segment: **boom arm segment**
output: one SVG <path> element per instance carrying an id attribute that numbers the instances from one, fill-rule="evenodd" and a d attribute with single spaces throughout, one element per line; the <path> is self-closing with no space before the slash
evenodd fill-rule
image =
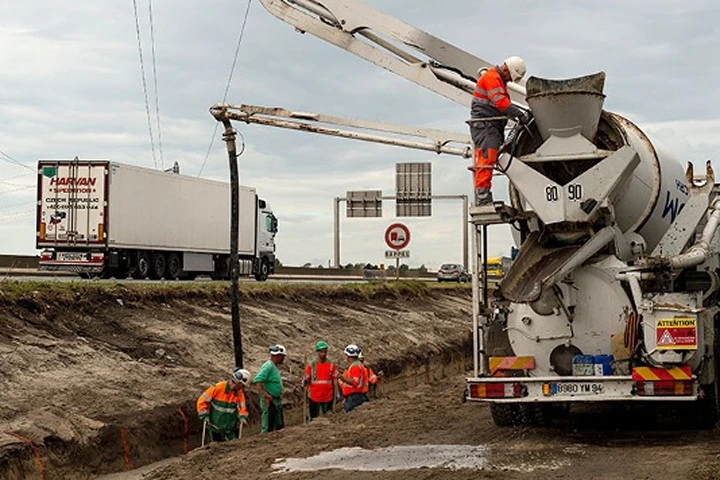
<path id="1" fill-rule="evenodd" d="M 469 158 L 473 156 L 473 147 L 469 135 L 443 131 L 442 130 L 383 123 L 314 113 L 290 111 L 282 108 L 247 105 L 238 105 L 218 104 L 209 109 L 215 118 L 225 117 L 229 119 L 252 123 L 340 137 L 398 146 L 459 156 Z M 393 133 L 394 137 L 363 133 L 362 130 L 366 130 Z M 357 129 L 362 131 L 344 130 L 330 127 L 326 125 L 340 125 Z"/>
<path id="2" fill-rule="evenodd" d="M 355 0 L 259 0 L 271 14 L 293 26 L 302 33 L 308 32 L 324 40 L 348 51 L 387 70 L 404 77 L 449 99 L 469 108 L 479 68 L 491 68 L 493 64 L 468 53 L 426 32 Z M 508 89 L 513 102 L 525 105 L 525 87 L 509 82 Z"/>

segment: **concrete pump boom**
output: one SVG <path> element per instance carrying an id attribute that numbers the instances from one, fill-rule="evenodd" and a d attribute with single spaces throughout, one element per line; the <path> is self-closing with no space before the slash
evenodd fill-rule
<path id="1" fill-rule="evenodd" d="M 490 68 L 495 65 L 466 52 L 426 32 L 355 0 L 324 0 L 320 3 L 313 0 L 260 0 L 261 4 L 273 15 L 294 27 L 302 33 L 307 32 L 445 97 L 469 108 L 480 68 Z M 511 83 L 507 86 L 512 101 L 526 106 L 524 85 Z"/>
<path id="2" fill-rule="evenodd" d="M 228 119 L 245 122 L 353 139 L 398 146 L 469 158 L 473 156 L 472 143 L 469 135 L 433 129 L 376 122 L 365 120 L 333 116 L 316 113 L 289 111 L 283 108 L 248 105 L 239 105 L 217 104 L 211 108 L 211 112 L 216 118 L 224 114 Z M 345 130 L 330 127 L 326 125 L 339 125 L 357 129 L 393 133 L 394 137 L 365 133 L 361 131 Z"/>

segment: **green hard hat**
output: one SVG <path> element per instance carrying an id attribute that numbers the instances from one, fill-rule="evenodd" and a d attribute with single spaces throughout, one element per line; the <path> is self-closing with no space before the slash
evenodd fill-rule
<path id="1" fill-rule="evenodd" d="M 322 341 L 317 342 L 315 349 L 317 351 L 325 349 L 328 349 L 328 344 L 324 341 L 320 340 Z"/>

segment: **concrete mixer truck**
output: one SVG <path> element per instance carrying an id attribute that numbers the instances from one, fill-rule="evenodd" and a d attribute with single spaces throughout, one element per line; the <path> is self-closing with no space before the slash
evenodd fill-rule
<path id="1" fill-rule="evenodd" d="M 672 409 L 697 427 L 713 427 L 718 419 L 720 353 L 718 297 L 720 286 L 717 228 L 720 221 L 720 202 L 709 162 L 701 176 L 656 149 L 641 130 L 625 118 L 603 110 L 605 73 L 564 80 L 529 78 L 526 84 L 507 83 L 511 101 L 530 107 L 535 120 L 527 126 L 514 125 L 496 167 L 509 178 L 509 201 L 470 209 L 469 221 L 473 227 L 473 373 L 468 379 L 464 399 L 470 402 L 488 402 L 497 425 L 541 424 L 578 402 L 615 402 L 673 405 Z M 264 8 L 302 33 L 309 33 L 464 106 L 469 107 L 478 71 L 493 64 L 355 0 L 261 0 Z M 214 116 L 468 157 L 472 146 L 466 135 L 247 105 L 215 105 Z M 491 298 L 487 285 L 487 229 L 498 224 L 512 224 L 519 254 Z M 359 133 L 357 129 L 394 133 L 392 137 Z M 324 126 L 318 123 L 349 126 L 353 132 Z M 403 134 L 415 140 L 399 140 Z"/>
<path id="2" fill-rule="evenodd" d="M 476 227 L 476 246 L 489 225 L 510 222 L 515 224 L 520 251 L 492 300 L 476 277 L 476 307 L 474 312 L 475 366 L 474 376 L 468 379 L 467 400 L 490 402 L 495 423 L 502 425 L 545 423 L 563 406 L 586 401 L 678 402 L 676 412 L 691 424 L 711 428 L 718 420 L 718 239 L 716 234 L 720 213 L 712 168 L 708 162 L 704 175 L 696 177 L 691 164 L 684 173 L 679 162 L 656 150 L 642 131 L 626 119 L 602 110 L 604 73 L 560 81 L 530 77 L 527 82 L 527 101 L 536 119 L 529 128 L 513 131 L 497 166 L 509 177 L 511 205 L 497 203 L 491 207 L 471 209 L 471 221 Z"/>

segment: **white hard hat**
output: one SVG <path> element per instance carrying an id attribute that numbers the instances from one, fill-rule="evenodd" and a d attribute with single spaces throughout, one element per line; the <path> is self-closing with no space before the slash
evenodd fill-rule
<path id="1" fill-rule="evenodd" d="M 346 356 L 354 357 L 358 357 L 361 353 L 362 352 L 361 348 L 354 344 L 348 344 L 345 349 L 344 352 Z"/>
<path id="2" fill-rule="evenodd" d="M 241 368 L 234 368 L 232 375 L 233 380 L 240 383 L 245 386 L 249 384 L 251 376 L 250 372 L 248 370 Z"/>
<path id="3" fill-rule="evenodd" d="M 512 82 L 517 82 L 521 80 L 524 76 L 526 72 L 526 66 L 524 61 L 522 58 L 515 56 L 511 56 L 504 61 L 504 63 L 508 69 L 511 76 Z"/>
<path id="4" fill-rule="evenodd" d="M 271 355 L 281 355 L 285 356 L 286 354 L 286 348 L 282 345 L 278 344 L 269 347 L 269 351 Z"/>

